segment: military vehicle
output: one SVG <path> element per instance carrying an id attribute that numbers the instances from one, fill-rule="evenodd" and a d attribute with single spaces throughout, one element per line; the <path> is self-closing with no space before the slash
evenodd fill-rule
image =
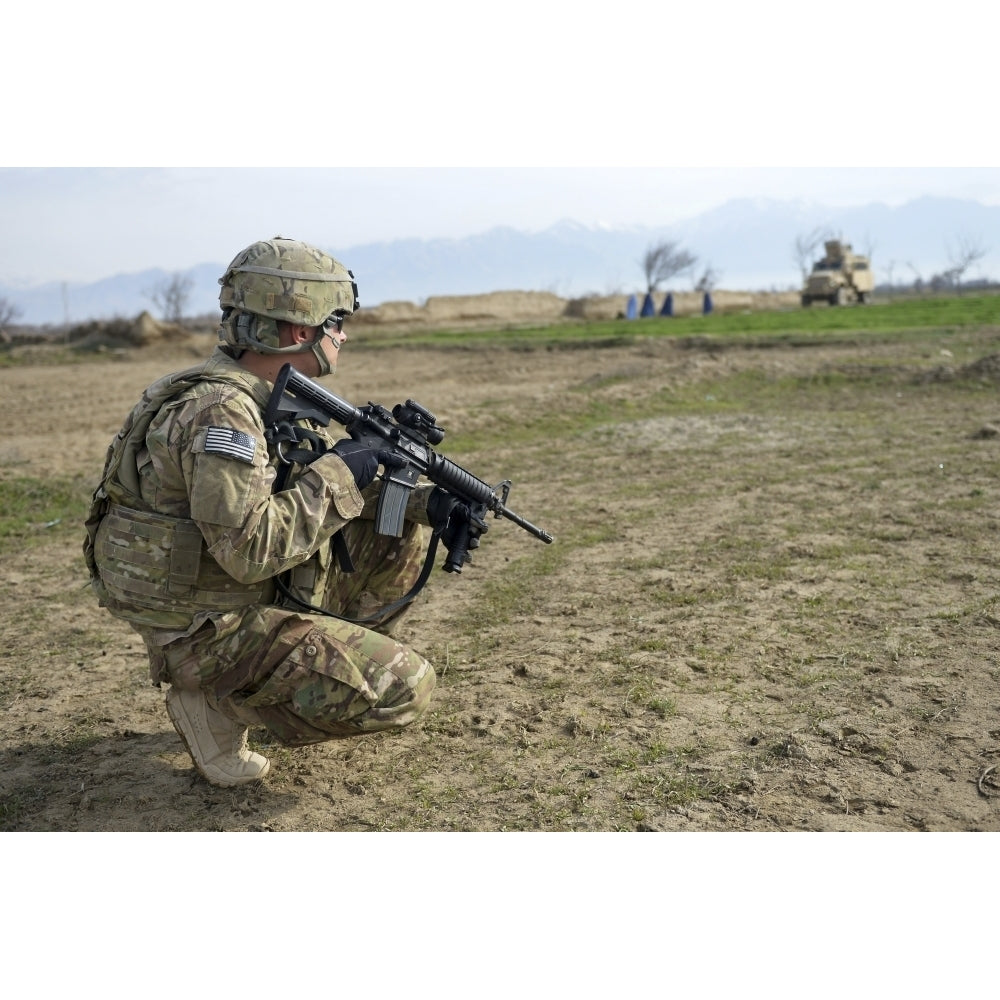
<path id="1" fill-rule="evenodd" d="M 837 240 L 825 241 L 825 256 L 814 264 L 812 271 L 807 278 L 801 294 L 801 306 L 808 307 L 814 302 L 825 301 L 832 305 L 842 305 L 852 302 L 868 303 L 874 288 L 874 280 L 869 259 L 865 256 L 854 254 L 850 245 Z"/>

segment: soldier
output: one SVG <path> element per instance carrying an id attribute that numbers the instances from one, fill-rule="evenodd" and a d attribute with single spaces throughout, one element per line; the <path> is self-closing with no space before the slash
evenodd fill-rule
<path id="1" fill-rule="evenodd" d="M 236 256 L 221 279 L 219 345 L 205 364 L 160 379 L 147 389 L 110 445 L 101 483 L 95 493 L 84 547 L 93 586 L 103 607 L 129 623 L 145 641 L 153 685 L 169 684 L 165 709 L 203 778 L 216 786 L 233 786 L 263 778 L 270 761 L 247 747 L 247 725 L 263 726 L 281 743 L 293 746 L 405 727 L 425 713 L 435 684 L 434 669 L 423 657 L 391 636 L 421 569 L 428 538 L 428 512 L 448 499 L 430 485 L 414 490 L 401 538 L 375 534 L 371 518 L 378 489 L 378 456 L 350 438 L 338 440 L 317 425 L 299 421 L 301 436 L 294 448 L 267 440 L 263 416 L 277 374 L 287 361 L 309 378 L 333 373 L 346 336 L 342 322 L 359 307 L 353 274 L 332 257 L 302 242 L 278 237 L 251 245 Z M 344 618 L 302 613 L 319 607 Z"/>

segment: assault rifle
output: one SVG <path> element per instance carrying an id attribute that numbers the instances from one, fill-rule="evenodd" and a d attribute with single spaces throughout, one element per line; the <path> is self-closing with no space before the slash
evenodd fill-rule
<path id="1" fill-rule="evenodd" d="M 437 425 L 435 415 L 413 400 L 394 406 L 391 413 L 379 404 L 371 402 L 360 408 L 333 394 L 287 364 L 279 372 L 264 418 L 265 426 L 275 439 L 282 439 L 281 428 L 289 430 L 292 420 L 309 419 L 327 427 L 332 419 L 343 426 L 351 438 L 377 452 L 384 471 L 375 516 L 375 531 L 398 538 L 402 533 L 408 498 L 422 475 L 457 501 L 450 506 L 447 533 L 442 533 L 443 524 L 435 525 L 435 540 L 441 532 L 449 552 L 442 569 L 458 574 L 469 557 L 469 550 L 478 547 L 480 536 L 488 530 L 485 515 L 491 511 L 497 519 L 505 517 L 548 545 L 554 537 L 506 507 L 512 481 L 506 480 L 493 487 L 432 449 L 444 439 L 445 430 Z"/>

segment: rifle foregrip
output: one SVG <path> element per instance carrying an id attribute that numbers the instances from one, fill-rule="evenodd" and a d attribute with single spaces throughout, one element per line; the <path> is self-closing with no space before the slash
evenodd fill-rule
<path id="1" fill-rule="evenodd" d="M 426 474 L 428 478 L 440 486 L 466 498 L 483 504 L 498 517 L 502 516 L 510 520 L 547 544 L 553 542 L 553 536 L 506 508 L 504 500 L 497 496 L 493 487 L 476 477 L 460 466 L 432 452 L 433 462 Z"/>

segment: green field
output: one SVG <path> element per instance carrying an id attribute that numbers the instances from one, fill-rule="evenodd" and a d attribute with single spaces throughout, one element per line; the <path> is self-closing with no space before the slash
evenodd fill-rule
<path id="1" fill-rule="evenodd" d="M 618 343 L 645 337 L 716 337 L 742 341 L 768 338 L 778 343 L 829 337 L 832 333 L 855 336 L 886 335 L 901 339 L 912 333 L 951 332 L 959 328 L 1000 323 L 1000 295 L 974 296 L 970 295 L 908 300 L 837 308 L 819 306 L 814 308 L 765 311 L 716 312 L 706 316 L 661 317 L 597 322 L 567 322 L 541 328 L 527 328 L 471 333 L 467 331 L 399 334 L 378 337 L 378 347 L 401 343 L 452 344 L 500 343 L 510 345 L 579 344 L 583 346 L 601 342 Z"/>

